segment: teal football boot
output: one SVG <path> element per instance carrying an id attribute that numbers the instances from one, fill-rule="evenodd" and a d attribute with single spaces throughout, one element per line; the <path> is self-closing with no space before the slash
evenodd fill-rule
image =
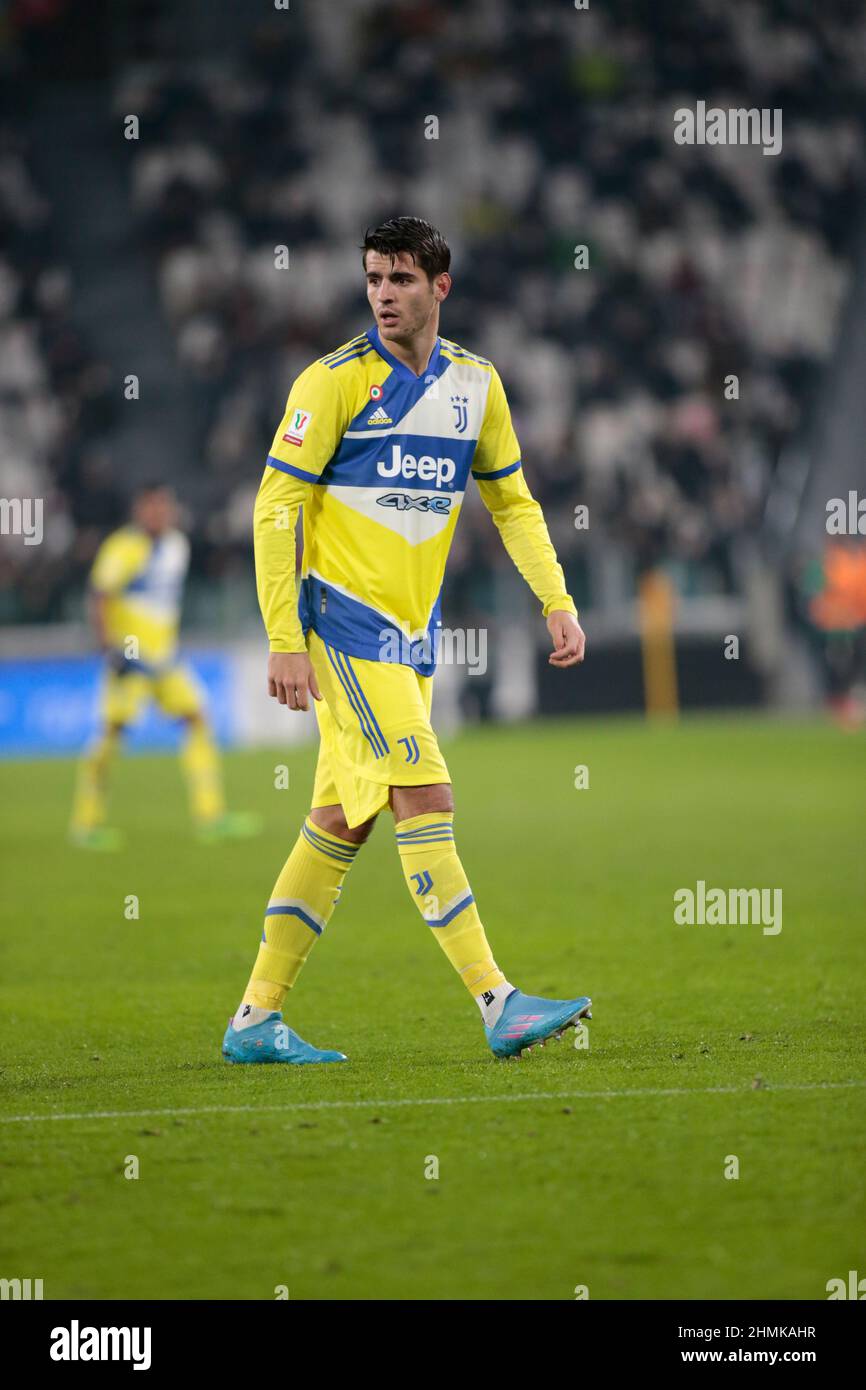
<path id="1" fill-rule="evenodd" d="M 69 837 L 71 844 L 80 849 L 102 852 L 116 852 L 124 847 L 124 837 L 123 832 L 113 827 L 97 826 L 87 829 L 75 828 L 70 830 Z"/>
<path id="2" fill-rule="evenodd" d="M 484 1026 L 488 1042 L 495 1056 L 500 1058 L 519 1057 L 522 1052 L 537 1044 L 541 1045 L 552 1036 L 559 1037 L 569 1027 L 577 1027 L 580 1020 L 592 1018 L 590 1010 L 591 999 L 585 996 L 567 1001 L 528 996 L 516 988 L 507 998 L 497 1023 L 492 1027 Z"/>
<path id="3" fill-rule="evenodd" d="M 307 1064 L 338 1062 L 347 1060 L 346 1056 L 339 1051 L 318 1049 L 303 1040 L 283 1022 L 281 1013 L 275 1011 L 260 1023 L 241 1030 L 234 1030 L 232 1017 L 229 1022 L 222 1044 L 222 1054 L 230 1063 L 274 1063 Z"/>
<path id="4" fill-rule="evenodd" d="M 227 812 L 214 820 L 198 824 L 195 829 L 195 834 L 200 843 L 207 845 L 217 845 L 229 840 L 242 840 L 256 837 L 261 833 L 263 826 L 262 818 L 255 813 L 243 812 Z"/>

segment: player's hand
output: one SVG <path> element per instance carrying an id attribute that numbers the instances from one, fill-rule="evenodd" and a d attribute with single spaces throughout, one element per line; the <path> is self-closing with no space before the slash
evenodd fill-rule
<path id="1" fill-rule="evenodd" d="M 310 658 L 306 653 L 270 653 L 268 661 L 268 694 L 293 710 L 309 710 L 308 693 L 318 700 L 322 699 Z"/>
<path id="2" fill-rule="evenodd" d="M 575 616 L 567 611 L 553 610 L 547 618 L 547 626 L 554 644 L 554 651 L 549 658 L 549 663 L 561 669 L 567 668 L 584 660 L 586 637 Z"/>

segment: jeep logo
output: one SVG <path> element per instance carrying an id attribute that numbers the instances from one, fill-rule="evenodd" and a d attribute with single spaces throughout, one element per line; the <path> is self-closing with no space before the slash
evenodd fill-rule
<path id="1" fill-rule="evenodd" d="M 422 456 L 416 459 L 412 454 L 402 454 L 399 444 L 393 444 L 391 450 L 391 458 L 390 463 L 384 460 L 377 461 L 377 472 L 384 477 L 395 477 L 400 475 L 407 479 L 416 478 L 420 481 L 435 482 L 437 488 L 454 480 L 456 465 L 453 459 L 445 457 Z"/>

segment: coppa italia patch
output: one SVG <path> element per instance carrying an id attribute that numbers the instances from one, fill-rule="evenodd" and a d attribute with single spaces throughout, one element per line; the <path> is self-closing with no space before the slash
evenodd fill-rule
<path id="1" fill-rule="evenodd" d="M 283 441 L 300 446 L 312 417 L 311 413 L 299 408 L 294 410 L 290 418 L 287 431 L 282 436 Z"/>

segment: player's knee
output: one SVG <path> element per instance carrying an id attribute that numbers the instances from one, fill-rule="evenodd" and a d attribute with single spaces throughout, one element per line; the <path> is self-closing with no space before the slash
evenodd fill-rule
<path id="1" fill-rule="evenodd" d="M 345 835 L 340 837 L 349 839 L 354 843 L 363 844 L 369 837 L 375 824 L 377 817 L 373 816 L 369 820 L 354 828 L 346 827 Z"/>
<path id="2" fill-rule="evenodd" d="M 318 807 L 311 810 L 310 817 L 314 823 L 335 836 L 355 844 L 363 844 L 370 835 L 376 820 L 376 815 L 356 827 L 348 827 L 341 805 Z"/>
<path id="3" fill-rule="evenodd" d="M 450 782 L 420 786 L 394 786 L 390 788 L 389 800 L 396 821 L 409 819 L 415 816 L 435 812 L 453 813 L 454 809 L 453 791 Z"/>

